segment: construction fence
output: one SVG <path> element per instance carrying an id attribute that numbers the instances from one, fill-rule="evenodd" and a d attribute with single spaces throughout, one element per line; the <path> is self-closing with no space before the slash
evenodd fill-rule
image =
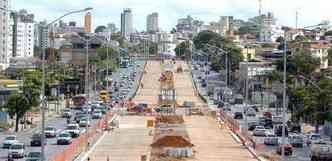
<path id="1" fill-rule="evenodd" d="M 68 146 L 67 146 L 65 150 L 58 154 L 57 154 L 49 159 L 49 161 L 71 161 L 75 159 L 77 157 L 83 152 L 88 150 L 92 145 L 101 135 L 103 131 L 107 128 L 108 124 L 108 122 L 112 119 L 113 113 L 109 112 L 101 119 L 95 124 L 90 127 L 82 134 L 77 138 L 73 139 L 72 143 Z"/>

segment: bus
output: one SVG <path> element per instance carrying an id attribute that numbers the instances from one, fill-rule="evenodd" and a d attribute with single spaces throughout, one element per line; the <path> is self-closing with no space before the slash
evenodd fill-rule
<path id="1" fill-rule="evenodd" d="M 107 90 L 102 90 L 102 92 L 101 90 L 99 94 L 100 100 L 101 100 L 105 103 L 109 101 L 109 95 Z"/>

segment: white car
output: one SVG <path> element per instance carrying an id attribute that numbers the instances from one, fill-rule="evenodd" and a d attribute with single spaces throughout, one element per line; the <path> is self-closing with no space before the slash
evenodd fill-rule
<path id="1" fill-rule="evenodd" d="M 3 146 L 1 147 L 5 148 L 9 148 L 12 144 L 19 142 L 18 141 L 15 135 L 9 135 L 11 136 L 7 136 L 3 142 Z"/>
<path id="2" fill-rule="evenodd" d="M 63 132 L 61 133 L 60 133 L 57 139 L 57 144 L 60 145 L 68 145 L 72 143 L 72 139 L 71 134 L 70 134 L 67 132 Z"/>
<path id="3" fill-rule="evenodd" d="M 84 117 L 80 119 L 79 124 L 80 127 L 86 127 L 90 126 L 90 119 L 88 117 Z"/>
<path id="4" fill-rule="evenodd" d="M 78 124 L 68 124 L 65 130 L 67 132 L 70 134 L 71 134 L 72 137 L 78 137 L 80 134 L 80 129 Z"/>
<path id="5" fill-rule="evenodd" d="M 45 130 L 45 136 L 48 138 L 52 138 L 56 137 L 57 133 L 57 129 L 53 127 L 46 127 Z"/>
<path id="6" fill-rule="evenodd" d="M 92 119 L 98 119 L 102 118 L 102 113 L 99 109 L 99 111 L 94 110 L 96 111 L 93 112 Z"/>
<path id="7" fill-rule="evenodd" d="M 23 158 L 25 155 L 25 145 L 22 143 L 20 143 L 16 142 L 18 143 L 13 143 L 10 147 L 8 151 L 8 158 Z"/>
<path id="8" fill-rule="evenodd" d="M 265 137 L 266 135 L 266 129 L 255 129 L 253 133 L 254 136 L 261 136 Z"/>

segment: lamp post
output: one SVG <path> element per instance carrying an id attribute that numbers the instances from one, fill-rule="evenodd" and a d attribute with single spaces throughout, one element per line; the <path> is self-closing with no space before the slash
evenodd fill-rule
<path id="1" fill-rule="evenodd" d="M 42 106 L 41 104 L 42 122 L 42 130 L 41 149 L 41 161 L 45 161 L 46 160 L 45 155 L 45 110 L 46 106 L 45 89 L 46 74 L 45 63 L 45 52 L 46 48 L 44 44 L 42 47 L 42 85 L 41 94 L 41 98 Z M 56 19 L 50 23 L 42 27 L 42 29 L 43 31 L 48 30 L 49 27 L 53 24 L 65 17 L 72 14 L 84 12 L 94 9 L 89 7 L 82 10 L 80 10 L 69 12 L 60 17 Z"/>

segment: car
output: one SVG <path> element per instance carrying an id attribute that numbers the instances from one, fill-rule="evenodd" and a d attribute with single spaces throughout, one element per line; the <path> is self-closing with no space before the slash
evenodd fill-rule
<path id="1" fill-rule="evenodd" d="M 250 117 L 255 117 L 256 115 L 256 111 L 252 108 L 248 108 L 247 112 L 246 110 L 246 115 Z"/>
<path id="2" fill-rule="evenodd" d="M 259 126 L 259 123 L 257 122 L 248 122 L 248 130 L 250 131 L 254 130 L 256 126 Z"/>
<path id="3" fill-rule="evenodd" d="M 3 148 L 8 148 L 14 143 L 18 142 L 17 137 L 14 135 L 10 135 L 6 137 L 3 142 L 2 145 Z"/>
<path id="4" fill-rule="evenodd" d="M 234 115 L 234 119 L 243 119 L 243 115 L 242 112 L 235 112 Z"/>
<path id="5" fill-rule="evenodd" d="M 48 138 L 52 138 L 56 137 L 57 133 L 57 129 L 53 127 L 49 126 L 50 127 L 46 127 L 45 130 L 45 137 Z"/>
<path id="6" fill-rule="evenodd" d="M 13 143 L 9 148 L 8 153 L 8 158 L 23 158 L 25 155 L 25 145 L 23 143 L 15 142 L 17 143 Z"/>
<path id="7" fill-rule="evenodd" d="M 27 156 L 26 157 L 25 161 L 41 161 L 41 152 L 29 152 Z"/>
<path id="8" fill-rule="evenodd" d="M 283 136 L 282 135 L 283 126 L 281 125 L 276 125 L 274 128 L 274 132 L 277 136 L 281 137 L 279 136 Z M 288 136 L 289 130 L 288 132 L 288 128 L 289 127 L 285 126 L 285 136 Z"/>
<path id="9" fill-rule="evenodd" d="M 265 127 L 263 126 L 258 125 L 260 126 L 256 126 L 254 130 L 258 130 L 263 129 L 265 130 Z"/>
<path id="10" fill-rule="evenodd" d="M 320 141 L 318 140 L 322 139 L 321 135 L 317 133 L 310 133 L 306 135 L 307 137 L 307 142 L 306 140 L 307 144 L 311 144 L 313 142 Z"/>
<path id="11" fill-rule="evenodd" d="M 332 160 L 332 148 L 331 144 L 328 143 L 324 141 L 318 141 L 313 144 L 312 145 L 310 149 L 310 155 L 311 161 L 327 160 L 326 161 Z"/>
<path id="12" fill-rule="evenodd" d="M 282 144 L 278 146 L 277 151 L 276 149 L 277 154 L 281 155 L 282 151 L 282 147 L 284 147 L 284 151 L 285 153 L 283 154 L 288 155 L 292 155 L 293 151 L 293 149 L 292 145 L 287 143 L 288 144 L 282 145 Z"/>
<path id="13" fill-rule="evenodd" d="M 65 130 L 67 132 L 72 135 L 70 136 L 72 137 L 75 138 L 73 137 L 78 137 L 80 135 L 80 131 L 79 124 L 68 124 Z"/>
<path id="14" fill-rule="evenodd" d="M 68 145 L 72 143 L 72 138 L 70 133 L 66 132 L 62 132 L 62 134 L 61 132 L 57 138 L 57 145 Z"/>
<path id="15" fill-rule="evenodd" d="M 263 129 L 258 128 L 258 129 L 255 128 L 254 132 L 253 130 L 253 134 L 254 136 L 265 137 L 266 135 L 266 129 L 265 128 Z"/>
<path id="16" fill-rule="evenodd" d="M 30 145 L 33 146 L 41 146 L 42 144 L 42 137 L 41 133 L 34 133 L 31 138 Z M 46 145 L 47 143 L 45 140 L 44 144 Z"/>
<path id="17" fill-rule="evenodd" d="M 62 117 L 65 118 L 71 118 L 73 114 L 72 113 L 70 109 L 67 108 L 63 110 L 62 113 Z"/>
<path id="18" fill-rule="evenodd" d="M 283 123 L 283 119 L 282 116 L 272 116 L 272 120 L 273 124 L 282 124 Z"/>
<path id="19" fill-rule="evenodd" d="M 304 143 L 304 138 L 302 136 L 298 135 L 291 135 L 293 136 L 289 136 L 289 143 L 294 147 L 303 147 Z"/>
<path id="20" fill-rule="evenodd" d="M 278 137 L 277 137 L 274 135 L 270 136 L 266 136 L 268 137 L 264 138 L 264 144 L 267 145 L 273 145 L 271 146 L 278 145 L 279 144 L 279 140 Z"/>
<path id="21" fill-rule="evenodd" d="M 102 117 L 102 112 L 101 111 L 96 109 L 93 113 L 92 115 L 92 119 L 101 119 Z"/>
<path id="22" fill-rule="evenodd" d="M 79 122 L 79 126 L 82 127 L 89 127 L 90 125 L 90 119 L 87 117 L 82 117 Z"/>
<path id="23" fill-rule="evenodd" d="M 269 112 L 264 112 L 263 115 L 264 117 L 272 119 L 272 112 L 267 111 Z"/>
<path id="24" fill-rule="evenodd" d="M 81 118 L 88 117 L 88 115 L 84 113 L 79 112 L 79 113 L 76 114 L 74 118 L 74 121 L 77 123 L 79 123 L 81 119 Z"/>

